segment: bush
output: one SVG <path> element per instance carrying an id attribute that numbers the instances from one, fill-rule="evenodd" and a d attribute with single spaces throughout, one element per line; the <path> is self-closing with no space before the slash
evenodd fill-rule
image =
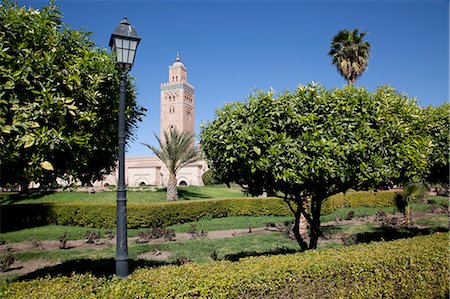
<path id="1" fill-rule="evenodd" d="M 375 207 L 379 208 L 386 207 L 395 206 L 398 198 L 399 198 L 399 194 L 395 192 L 385 191 L 353 191 L 355 192 L 340 193 L 330 197 L 322 203 L 322 215 L 328 214 L 338 209 L 343 208 L 371 207 Z"/>
<path id="2" fill-rule="evenodd" d="M 0 289 L 0 298 L 43 298 L 56 298 L 65 297 L 69 288 L 71 298 L 216 298 L 445 298 L 449 296 L 448 280 L 449 271 L 447 263 L 448 245 L 448 234 L 437 234 L 430 236 L 423 236 L 395 241 L 356 245 L 342 248 L 283 255 L 244 258 L 237 262 L 223 261 L 197 264 L 191 263 L 181 266 L 170 266 L 137 270 L 126 279 L 110 278 L 98 278 L 91 275 L 74 275 L 70 277 L 41 278 L 29 281 L 4 283 Z"/>
<path id="3" fill-rule="evenodd" d="M 203 173 L 202 178 L 203 184 L 206 185 L 214 185 L 218 183 L 218 181 L 216 179 L 212 170 L 207 170 L 207 171 Z"/>
<path id="4" fill-rule="evenodd" d="M 7 248 L 1 251 L 0 252 L 0 272 L 4 272 L 8 271 L 10 266 L 15 262 L 15 259 L 12 253 L 12 251 L 11 247 L 7 247 Z"/>
<path id="5" fill-rule="evenodd" d="M 291 211 L 283 200 L 279 198 L 261 198 L 238 198 L 167 202 L 148 204 L 131 204 L 127 206 L 127 222 L 129 228 L 140 228 L 160 226 L 164 227 L 180 223 L 196 221 L 203 218 L 215 218 L 231 216 L 264 216 L 268 215 L 279 216 L 291 215 Z M 1 230 L 8 230 L 34 226 L 52 224 L 104 228 L 114 228 L 116 224 L 116 207 L 112 205 L 97 205 L 75 204 L 22 204 L 2 206 L 0 210 Z M 327 214 L 344 207 L 386 207 L 395 205 L 396 192 L 355 192 L 344 194 L 338 194 L 327 199 L 322 206 L 322 214 Z"/>

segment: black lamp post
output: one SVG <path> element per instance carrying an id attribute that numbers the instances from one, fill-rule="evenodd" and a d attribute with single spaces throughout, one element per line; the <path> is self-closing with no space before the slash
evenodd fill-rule
<path id="1" fill-rule="evenodd" d="M 123 278 L 129 274 L 128 259 L 127 229 L 126 210 L 125 166 L 125 137 L 126 127 L 125 129 L 126 88 L 125 83 L 126 77 L 133 64 L 137 47 L 140 41 L 135 29 L 129 23 L 125 17 L 112 33 L 109 44 L 112 50 L 112 54 L 116 61 L 116 65 L 120 72 L 120 98 L 119 111 L 118 134 L 118 143 L 119 147 L 118 156 L 119 160 L 118 167 L 117 213 L 116 255 L 116 275 Z"/>

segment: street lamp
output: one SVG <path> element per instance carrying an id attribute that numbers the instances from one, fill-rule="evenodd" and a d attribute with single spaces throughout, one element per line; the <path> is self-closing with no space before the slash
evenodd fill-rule
<path id="1" fill-rule="evenodd" d="M 118 179 L 117 202 L 117 223 L 116 246 L 116 275 L 123 278 L 129 274 L 128 260 L 129 260 L 128 254 L 126 208 L 125 168 L 125 119 L 126 87 L 125 85 L 126 77 L 133 64 L 137 47 L 140 41 L 136 31 L 128 22 L 125 17 L 116 28 L 112 34 L 110 39 L 109 46 L 111 47 L 113 56 L 116 61 L 116 65 L 120 72 L 120 99 L 119 110 L 118 133 L 118 143 L 119 147 L 118 154 L 119 161 L 118 166 Z"/>

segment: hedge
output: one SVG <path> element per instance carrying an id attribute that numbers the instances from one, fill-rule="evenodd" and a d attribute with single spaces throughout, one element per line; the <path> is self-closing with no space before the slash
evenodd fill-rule
<path id="1" fill-rule="evenodd" d="M 87 274 L 77 274 L 70 277 L 42 278 L 29 281 L 4 283 L 0 288 L 0 297 L 5 298 L 189 298 L 421 298 L 447 298 L 449 294 L 448 283 L 449 272 L 448 263 L 448 234 L 437 234 L 430 236 L 423 236 L 395 241 L 356 245 L 342 248 L 283 255 L 244 258 L 237 262 L 224 261 L 155 268 L 139 269 L 125 279 L 97 277 Z"/>
<path id="2" fill-rule="evenodd" d="M 127 222 L 129 228 L 149 227 L 157 225 L 167 226 L 179 223 L 195 221 L 204 218 L 213 218 L 231 216 L 257 216 L 272 215 L 277 216 L 292 215 L 286 203 L 281 198 L 232 198 L 230 199 L 218 199 L 187 201 L 166 202 L 150 204 L 128 204 L 127 209 Z M 105 228 L 114 228 L 116 219 L 116 207 L 112 205 L 78 204 L 66 203 L 62 204 L 23 204 L 5 205 L 0 207 L 0 215 L 1 219 L 0 230 L 5 231 L 34 226 L 51 224 Z M 397 193 L 389 192 L 352 192 L 344 195 L 340 194 L 331 197 L 323 203 L 322 213 L 326 214 L 343 207 L 379 207 L 394 206 Z"/>

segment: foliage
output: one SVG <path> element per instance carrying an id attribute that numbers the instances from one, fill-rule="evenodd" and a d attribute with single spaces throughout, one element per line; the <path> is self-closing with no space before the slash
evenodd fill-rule
<path id="1" fill-rule="evenodd" d="M 41 183 L 41 187 L 53 184 L 57 176 L 71 180 L 79 179 L 84 185 L 99 179 L 113 170 L 117 157 L 117 120 L 119 97 L 119 75 L 115 68 L 115 63 L 106 50 L 99 50 L 89 38 L 89 33 L 70 29 L 61 22 L 62 14 L 53 2 L 39 10 L 19 6 L 6 0 L 0 7 L 0 133 L 1 185 L 20 182 L 25 188 L 32 181 Z M 145 109 L 137 105 L 134 83 L 130 78 L 127 83 L 127 140 L 131 139 Z"/>
<path id="2" fill-rule="evenodd" d="M 331 44 L 331 48 L 328 55 L 332 56 L 332 62 L 336 67 L 341 76 L 345 78 L 349 84 L 353 84 L 360 75 L 367 69 L 371 46 L 368 42 L 363 42 L 366 32 L 358 33 L 359 29 L 352 30 L 354 31 L 344 30 L 340 31 L 336 36 L 334 36 Z"/>
<path id="3" fill-rule="evenodd" d="M 321 211 L 321 215 L 326 215 L 335 211 L 342 208 L 350 208 L 369 207 L 376 208 L 391 207 L 396 205 L 399 196 L 397 193 L 393 192 L 380 191 L 376 192 L 372 191 L 354 191 L 356 192 L 339 193 L 332 196 L 328 198 L 323 202 Z"/>
<path id="4" fill-rule="evenodd" d="M 196 298 L 380 298 L 446 298 L 448 294 L 448 234 L 436 234 L 431 236 L 423 236 L 395 241 L 356 245 L 343 248 L 303 253 L 245 258 L 235 262 L 225 261 L 162 267 L 150 269 L 139 269 L 125 279 L 98 277 L 88 274 L 42 278 L 29 281 L 4 283 L 0 288 L 0 297 L 5 298 L 42 298 L 43 294 L 48 298 L 59 298 L 67 295 L 67 288 L 73 298 L 167 298 L 171 297 Z"/>
<path id="5" fill-rule="evenodd" d="M 202 180 L 205 186 L 206 185 L 214 185 L 218 183 L 218 181 L 216 178 L 216 174 L 210 169 L 205 172 L 204 172 L 202 176 Z"/>
<path id="6" fill-rule="evenodd" d="M 63 234 L 58 237 L 59 247 L 61 249 L 66 249 L 67 247 L 66 248 L 67 242 L 67 233 L 65 233 Z"/>
<path id="7" fill-rule="evenodd" d="M 155 135 L 161 148 L 159 149 L 149 144 L 144 144 L 156 154 L 166 166 L 169 172 L 169 176 L 167 190 L 167 200 L 170 201 L 178 200 L 177 183 L 176 174 L 183 167 L 200 159 L 199 153 L 196 147 L 193 146 L 194 138 L 193 133 L 187 131 L 179 132 L 176 128 L 169 131 L 164 131 L 164 137 L 161 141 L 159 137 Z"/>
<path id="8" fill-rule="evenodd" d="M 320 229 L 320 217 L 322 205 L 325 198 L 349 189 L 366 190 L 380 186 L 403 183 L 422 176 L 425 171 L 429 152 L 429 138 L 420 134 L 422 111 L 415 101 L 387 86 L 380 87 L 374 93 L 362 88 L 348 85 L 342 89 L 327 90 L 318 84 L 301 85 L 294 93 L 285 92 L 276 97 L 270 92 L 259 92 L 250 96 L 249 101 L 231 103 L 216 111 L 216 119 L 204 126 L 201 135 L 202 147 L 211 169 L 220 175 L 221 183 L 236 182 L 248 189 L 251 194 L 282 192 L 295 217 L 294 233 L 302 249 L 316 247 Z M 298 232 L 301 215 L 309 222 L 311 239 L 308 247 Z"/>
<path id="9" fill-rule="evenodd" d="M 224 199 L 170 202 L 166 202 L 151 204 L 127 204 L 127 223 L 129 228 L 141 228 L 159 226 L 167 226 L 175 224 L 196 221 L 200 219 L 216 218 L 232 216 L 263 216 L 268 215 L 285 216 L 290 214 L 290 210 L 282 199 L 278 198 L 232 198 Z M 15 205 L 4 205 L 0 210 L 1 230 L 15 230 L 27 227 L 51 224 L 103 228 L 114 228 L 116 219 L 116 206 L 109 204 L 20 204 Z M 394 206 L 397 194 L 392 192 L 356 192 L 344 194 L 337 194 L 324 201 L 322 212 L 327 214 L 343 207 L 381 207 Z"/>
<path id="10" fill-rule="evenodd" d="M 424 202 L 427 191 L 426 187 L 421 183 L 417 183 L 413 182 L 407 184 L 403 190 L 401 200 L 401 208 L 404 213 L 404 223 L 408 226 L 411 222 L 411 203 L 422 203 Z"/>
<path id="11" fill-rule="evenodd" d="M 433 185 L 433 187 L 441 188 L 449 190 L 449 164 L 450 159 L 449 152 L 449 148 L 450 124 L 449 120 L 450 112 L 450 103 L 446 103 L 437 107 L 428 107 L 424 110 L 426 114 L 424 120 L 427 124 L 426 128 L 426 132 L 432 139 L 433 149 L 429 159 L 429 172 L 425 179 L 427 183 Z"/>
<path id="12" fill-rule="evenodd" d="M 9 268 L 15 261 L 14 255 L 12 253 L 12 249 L 9 247 L 1 251 L 0 252 L 0 272 L 5 272 L 9 270 Z"/>

